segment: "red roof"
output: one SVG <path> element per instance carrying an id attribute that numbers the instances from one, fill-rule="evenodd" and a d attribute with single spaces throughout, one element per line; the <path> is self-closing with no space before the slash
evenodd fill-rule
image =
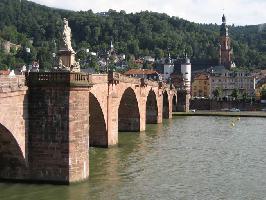
<path id="1" fill-rule="evenodd" d="M 123 74 L 128 75 L 141 75 L 146 74 L 144 75 L 154 74 L 158 74 L 158 72 L 154 70 L 148 69 L 131 69 Z"/>

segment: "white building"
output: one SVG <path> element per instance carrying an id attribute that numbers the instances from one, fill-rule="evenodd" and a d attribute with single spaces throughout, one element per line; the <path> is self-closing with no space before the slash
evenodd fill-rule
<path id="1" fill-rule="evenodd" d="M 239 90 L 239 92 L 241 96 L 245 94 L 248 96 L 254 96 L 255 94 L 255 76 L 248 72 L 244 71 L 234 71 L 226 70 L 223 66 L 219 66 L 215 68 L 217 69 L 212 70 L 212 72 L 210 76 L 210 95 L 213 99 L 213 96 L 214 98 L 213 91 L 220 87 L 222 93 L 220 97 L 224 98 L 222 97 L 231 98 L 231 95 L 234 90 Z"/>
<path id="2" fill-rule="evenodd" d="M 188 58 L 186 58 L 185 63 L 181 64 L 181 72 L 183 76 L 184 80 L 185 90 L 190 91 L 191 85 L 191 66 L 190 59 Z"/>
<path id="3" fill-rule="evenodd" d="M 163 74 L 164 80 L 168 80 L 170 77 L 170 76 L 174 71 L 174 65 L 171 59 L 170 54 L 169 55 L 168 59 L 166 59 L 164 64 L 163 67 L 164 67 L 163 70 L 164 73 Z"/>

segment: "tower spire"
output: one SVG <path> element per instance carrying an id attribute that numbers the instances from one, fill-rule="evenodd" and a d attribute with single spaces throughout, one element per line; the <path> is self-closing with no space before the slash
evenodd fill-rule
<path id="1" fill-rule="evenodd" d="M 219 54 L 219 64 L 220 64 L 230 69 L 232 64 L 232 51 L 230 39 L 228 32 L 228 28 L 226 24 L 226 18 L 224 14 L 223 13 L 222 19 L 222 23 L 220 27 L 220 37 Z"/>
<path id="2" fill-rule="evenodd" d="M 222 18 L 222 22 L 225 23 L 226 23 L 226 18 L 224 14 L 223 14 Z"/>

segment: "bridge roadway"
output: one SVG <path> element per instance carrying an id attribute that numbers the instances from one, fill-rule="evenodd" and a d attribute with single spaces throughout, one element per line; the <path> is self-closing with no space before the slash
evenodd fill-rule
<path id="1" fill-rule="evenodd" d="M 176 105 L 177 94 L 175 88 L 164 83 L 141 79 L 127 77 L 118 73 L 100 74 L 90 74 L 59 72 L 50 73 L 30 73 L 27 77 L 21 76 L 10 77 L 6 76 L 0 76 L 0 179 L 23 181 L 34 181 L 57 182 L 66 184 L 83 180 L 89 178 L 89 146 L 107 147 L 118 144 L 118 131 L 144 131 L 148 123 L 162 123 L 162 118 L 172 118 L 172 104 Z"/>

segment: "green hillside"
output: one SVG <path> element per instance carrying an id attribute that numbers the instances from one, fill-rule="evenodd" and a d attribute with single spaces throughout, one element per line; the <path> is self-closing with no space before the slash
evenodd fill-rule
<path id="1" fill-rule="evenodd" d="M 64 17 L 68 18 L 73 36 L 73 49 L 79 49 L 83 47 L 88 48 L 92 51 L 102 51 L 109 48 L 111 39 L 119 53 L 125 53 L 129 59 L 130 55 L 140 56 L 151 55 L 159 58 L 167 55 L 169 50 L 173 58 L 182 57 L 185 50 L 192 59 L 193 69 L 205 67 L 216 64 L 218 59 L 218 51 L 219 25 L 210 25 L 193 23 L 179 18 L 152 12 L 142 12 L 134 14 L 128 14 L 123 11 L 119 12 L 111 10 L 105 13 L 98 14 L 94 13 L 90 10 L 85 12 L 75 12 L 51 8 L 43 6 L 24 0 L 0 0 L 0 39 L 9 40 L 23 46 L 30 46 L 32 50 L 30 56 L 25 54 L 23 50 L 7 55 L 0 51 L 0 67 L 14 66 L 15 63 L 27 62 L 31 59 L 38 59 L 42 68 L 50 68 L 53 62 L 52 53 L 56 51 L 63 24 L 62 20 Z M 229 27 L 229 32 L 232 36 L 234 52 L 234 56 L 237 66 L 252 68 L 266 68 L 266 27 L 260 26 L 250 26 L 234 27 Z M 81 58 L 86 55 L 79 54 Z"/>

